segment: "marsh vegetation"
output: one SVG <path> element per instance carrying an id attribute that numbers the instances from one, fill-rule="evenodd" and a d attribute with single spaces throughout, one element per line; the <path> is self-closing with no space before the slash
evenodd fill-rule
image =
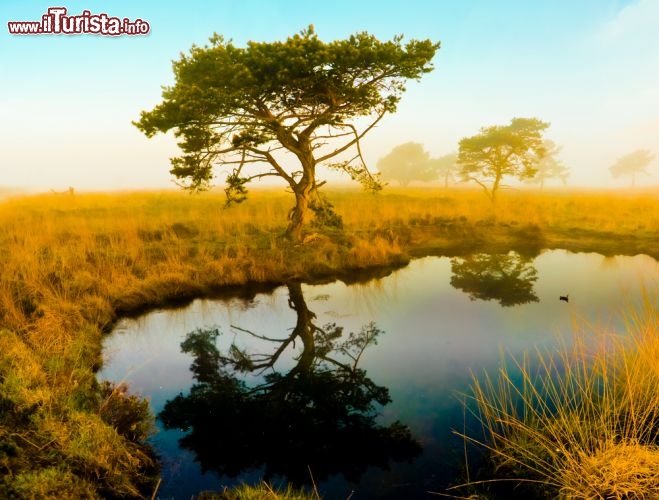
<path id="1" fill-rule="evenodd" d="M 350 190 L 330 192 L 329 199 L 343 217 L 344 229 L 316 229 L 298 246 L 283 238 L 290 201 L 284 192 L 257 192 L 251 202 L 226 209 L 223 197 L 212 193 L 195 196 L 170 192 L 26 196 L 7 199 L 0 206 L 0 247 L 4 265 L 0 271 L 2 407 L 0 429 L 2 435 L 0 492 L 5 496 L 25 497 L 100 496 L 147 496 L 155 489 L 156 463 L 143 441 L 150 429 L 147 405 L 122 386 L 98 384 L 95 373 L 101 364 L 101 339 L 120 316 L 138 313 L 155 307 L 220 293 L 228 287 L 247 284 L 279 284 L 292 280 L 319 281 L 357 275 L 365 269 L 398 267 L 423 255 L 505 254 L 512 249 L 523 255 L 545 248 L 563 248 L 575 251 L 596 251 L 605 255 L 646 253 L 657 258 L 659 217 L 657 192 L 502 192 L 495 209 L 480 192 L 468 190 L 390 189 L 377 196 Z M 653 323 L 644 339 L 651 339 L 657 323 Z M 644 408 L 645 415 L 652 415 L 655 408 Z"/>

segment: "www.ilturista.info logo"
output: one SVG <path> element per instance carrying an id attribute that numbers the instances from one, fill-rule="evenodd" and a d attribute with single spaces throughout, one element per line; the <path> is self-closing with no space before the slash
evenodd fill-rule
<path id="1" fill-rule="evenodd" d="M 67 16 L 67 9 L 63 7 L 49 7 L 47 14 L 42 15 L 41 21 L 11 21 L 7 23 L 10 34 L 23 35 L 62 34 L 70 35 L 79 34 L 94 34 L 110 36 L 129 35 L 147 35 L 151 29 L 149 23 L 140 19 L 132 21 L 126 18 L 111 17 L 104 13 L 94 14 L 85 9 L 80 15 L 72 16 Z"/>

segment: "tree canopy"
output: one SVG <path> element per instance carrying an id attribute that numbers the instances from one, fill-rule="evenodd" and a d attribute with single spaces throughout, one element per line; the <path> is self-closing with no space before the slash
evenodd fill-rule
<path id="1" fill-rule="evenodd" d="M 409 142 L 399 145 L 393 148 L 390 153 L 380 159 L 376 165 L 384 181 L 395 180 L 402 186 L 407 186 L 413 181 L 417 180 L 426 182 L 436 179 L 436 174 L 429 166 L 430 157 L 428 152 L 426 152 L 422 144 L 414 142 Z"/>
<path id="2" fill-rule="evenodd" d="M 452 286 L 467 293 L 471 300 L 481 300 L 485 301 L 494 300 L 498 301 L 501 306 L 506 307 L 540 301 L 533 289 L 538 277 L 537 269 L 532 265 L 532 260 L 524 257 L 514 251 L 507 254 L 476 254 L 463 258 L 451 258 L 451 269 L 453 274 L 450 280 Z"/>
<path id="3" fill-rule="evenodd" d="M 501 126 L 493 126 L 482 128 L 479 134 L 462 139 L 459 143 L 458 163 L 461 167 L 461 175 L 464 181 L 473 181 L 480 185 L 490 200 L 494 203 L 503 178 L 508 175 L 523 180 L 531 178 L 535 175 L 537 170 L 536 166 L 546 152 L 541 133 L 550 125 L 536 118 L 514 118 L 509 125 Z"/>
<path id="4" fill-rule="evenodd" d="M 393 147 L 390 153 L 380 159 L 376 165 L 384 181 L 395 180 L 402 186 L 408 186 L 412 181 L 430 182 L 442 179 L 445 188 L 454 180 L 454 175 L 458 172 L 457 163 L 457 155 L 453 153 L 437 158 L 430 158 L 429 154 L 420 143 L 409 142 Z"/>
<path id="5" fill-rule="evenodd" d="M 632 187 L 634 187 L 637 173 L 647 173 L 646 167 L 651 163 L 655 156 L 654 154 L 647 150 L 637 150 L 618 159 L 616 163 L 610 167 L 610 171 L 615 179 L 627 175 L 631 176 L 632 182 Z"/>
<path id="6" fill-rule="evenodd" d="M 225 189 L 229 201 L 239 202 L 245 199 L 249 181 L 269 176 L 282 178 L 295 194 L 296 204 L 290 215 L 288 234 L 299 240 L 303 226 L 310 217 L 310 204 L 320 202 L 316 172 L 317 167 L 324 166 L 345 172 L 368 188 L 377 190 L 381 187 L 378 179 L 369 172 L 361 155 L 360 141 L 385 115 L 395 111 L 404 91 L 406 80 L 417 80 L 433 69 L 431 61 L 440 44 L 426 40 L 412 40 L 403 45 L 402 36 L 383 42 L 365 32 L 327 43 L 321 41 L 311 27 L 281 42 L 248 42 L 246 47 L 238 47 L 216 34 L 205 47 L 194 46 L 173 63 L 175 84 L 163 90 L 163 102 L 150 111 L 143 111 L 135 125 L 148 136 L 173 130 L 183 154 L 171 160 L 171 172 L 185 188 L 204 189 L 212 184 L 214 166 L 228 168 Z"/>

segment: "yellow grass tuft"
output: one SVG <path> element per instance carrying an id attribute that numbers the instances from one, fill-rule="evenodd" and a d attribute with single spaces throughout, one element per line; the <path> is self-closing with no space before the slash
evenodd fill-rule
<path id="1" fill-rule="evenodd" d="M 589 500 L 595 498 L 618 500 L 634 498 L 659 498 L 659 447 L 631 442 L 609 442 L 603 443 L 590 454 L 575 457 L 568 464 L 575 467 L 565 469 L 561 478 L 560 496 L 564 498 Z"/>
<path id="2" fill-rule="evenodd" d="M 320 497 L 316 491 L 312 492 L 307 492 L 306 490 L 295 488 L 289 485 L 285 488 L 275 488 L 264 482 L 254 485 L 241 485 L 237 487 L 225 490 L 219 493 L 215 492 L 203 492 L 198 497 L 199 500 L 320 500 Z"/>

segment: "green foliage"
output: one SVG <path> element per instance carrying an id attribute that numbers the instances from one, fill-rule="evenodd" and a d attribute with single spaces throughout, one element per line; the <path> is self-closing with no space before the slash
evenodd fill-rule
<path id="1" fill-rule="evenodd" d="M 172 160 L 171 172 L 185 187 L 196 190 L 206 188 L 212 183 L 214 165 L 230 168 L 226 193 L 230 201 L 242 201 L 246 195 L 246 183 L 270 175 L 283 179 L 299 198 L 316 189 L 316 167 L 329 164 L 328 160 L 344 153 L 352 158 L 337 165 L 369 189 L 380 189 L 379 182 L 368 171 L 361 154 L 359 142 L 384 115 L 395 111 L 408 79 L 418 79 L 433 68 L 430 62 L 440 44 L 426 40 L 412 40 L 403 46 L 402 35 L 384 43 L 365 32 L 328 43 L 319 40 L 312 26 L 282 42 L 250 42 L 242 49 L 217 34 L 210 38 L 211 45 L 194 47 L 173 64 L 175 84 L 163 90 L 163 102 L 150 111 L 142 111 L 140 121 L 133 123 L 149 137 L 174 129 L 183 155 Z M 285 158 L 292 157 L 302 170 L 290 170 Z M 298 226 L 305 221 L 304 213 L 298 213 L 294 219 Z M 352 122 L 357 118 L 365 118 L 363 129 Z M 306 204 L 298 202 L 297 211 L 306 212 Z"/>
<path id="2" fill-rule="evenodd" d="M 113 427 L 119 434 L 136 443 L 146 440 L 152 431 L 152 415 L 149 408 L 149 400 L 128 393 L 128 387 L 125 383 L 117 385 L 108 381 L 103 381 L 100 386 L 100 396 L 102 400 L 99 412 L 102 420 Z"/>
<path id="3" fill-rule="evenodd" d="M 494 202 L 503 176 L 514 176 L 521 180 L 532 178 L 536 174 L 538 161 L 545 155 L 546 151 L 542 137 L 542 132 L 550 125 L 535 118 L 514 118 L 508 126 L 493 126 L 482 128 L 478 135 L 462 139 L 459 144 L 458 162 L 461 166 L 461 175 L 465 181 L 472 180 L 481 186 L 492 202 Z M 491 186 L 487 186 L 486 182 L 492 182 Z"/>
<path id="4" fill-rule="evenodd" d="M 369 192 L 374 194 L 382 190 L 384 186 L 380 179 L 380 173 L 372 173 L 367 169 L 362 166 L 355 166 L 346 161 L 344 162 L 333 163 L 328 165 L 330 169 L 346 173 L 350 176 L 351 180 L 355 181 L 362 185 L 365 191 Z"/>
<path id="5" fill-rule="evenodd" d="M 235 172 L 228 175 L 226 181 L 226 185 L 225 192 L 227 200 L 227 205 L 234 203 L 241 203 L 247 199 L 247 188 L 244 186 L 249 182 L 249 178 L 241 177 Z"/>
<path id="6" fill-rule="evenodd" d="M 646 168 L 656 156 L 648 150 L 638 150 L 620 158 L 615 164 L 610 167 L 610 171 L 614 178 L 629 175 L 632 177 L 632 186 L 635 186 L 635 175 L 642 172 L 647 174 Z"/>
<path id="7" fill-rule="evenodd" d="M 343 229 L 343 220 L 341 216 L 337 214 L 332 203 L 323 198 L 319 197 L 319 199 L 313 201 L 310 205 L 311 210 L 313 211 L 315 216 L 311 225 L 318 228 Z"/>

